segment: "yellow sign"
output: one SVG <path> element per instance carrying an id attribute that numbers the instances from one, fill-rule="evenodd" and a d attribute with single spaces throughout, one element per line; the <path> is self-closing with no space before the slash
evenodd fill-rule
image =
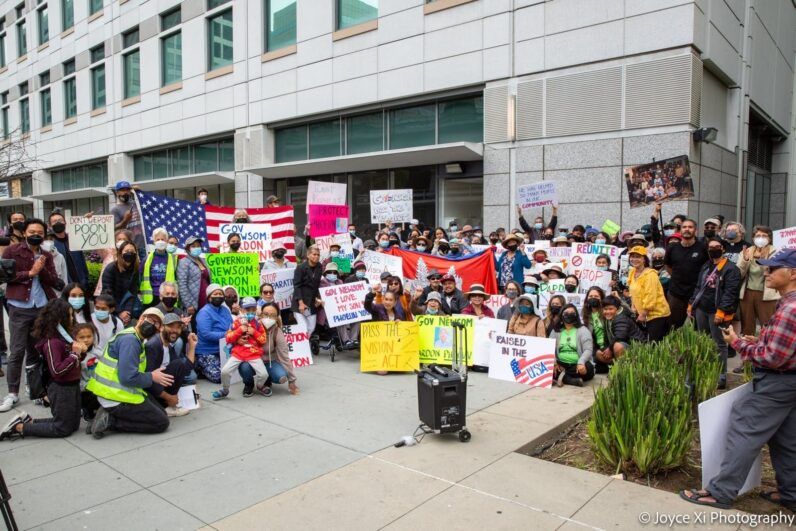
<path id="1" fill-rule="evenodd" d="M 419 349 L 420 363 L 429 364 L 433 363 L 451 365 L 453 357 L 453 338 L 454 332 L 453 323 L 458 322 L 464 324 L 466 337 L 466 351 L 463 345 L 459 345 L 459 349 L 466 357 L 466 365 L 472 365 L 474 343 L 475 317 L 459 315 L 452 316 L 437 316 L 422 315 L 414 317 L 419 326 Z"/>
<path id="2" fill-rule="evenodd" d="M 400 372 L 407 372 L 419 369 L 418 326 L 415 322 L 407 321 L 396 321 L 394 322 L 369 322 L 361 324 L 361 372 L 381 371 Z"/>

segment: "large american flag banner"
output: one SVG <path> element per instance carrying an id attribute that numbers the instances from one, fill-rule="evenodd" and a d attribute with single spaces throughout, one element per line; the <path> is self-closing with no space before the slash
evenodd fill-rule
<path id="1" fill-rule="evenodd" d="M 163 226 L 171 235 L 176 237 L 182 246 L 188 237 L 197 236 L 203 239 L 205 252 L 217 252 L 223 243 L 220 238 L 220 225 L 233 222 L 233 218 L 236 208 L 207 205 L 202 205 L 189 201 L 171 198 L 158 194 L 142 191 L 135 191 L 140 212 L 145 239 L 147 243 L 152 243 L 151 236 L 153 230 Z M 294 211 L 292 205 L 273 208 L 245 208 L 252 223 L 271 224 L 274 243 L 282 243 L 287 251 L 287 256 L 291 261 L 295 261 L 295 244 Z"/>

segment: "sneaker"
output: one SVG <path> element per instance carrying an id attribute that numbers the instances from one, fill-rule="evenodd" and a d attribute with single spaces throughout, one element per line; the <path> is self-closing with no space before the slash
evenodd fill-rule
<path id="1" fill-rule="evenodd" d="M 212 397 L 214 401 L 221 400 L 227 398 L 229 394 L 229 390 L 221 389 L 212 393 Z"/>
<path id="2" fill-rule="evenodd" d="M 271 397 L 272 395 L 272 390 L 270 386 L 264 385 L 257 388 L 258 393 L 265 397 Z"/>
<path id="3" fill-rule="evenodd" d="M 561 371 L 555 381 L 556 385 L 559 387 L 563 387 L 564 383 L 564 379 L 566 375 L 564 371 Z"/>
<path id="4" fill-rule="evenodd" d="M 719 380 L 717 387 L 718 390 L 725 390 L 727 387 L 727 383 L 726 376 L 722 376 Z"/>
<path id="5" fill-rule="evenodd" d="M 735 368 L 731 371 L 735 374 L 743 374 L 744 370 L 744 366 L 740 366 Z"/>
<path id="6" fill-rule="evenodd" d="M 187 415 L 190 411 L 184 408 L 172 406 L 168 406 L 170 407 L 165 408 L 166 413 L 168 417 L 178 417 Z"/>
<path id="7" fill-rule="evenodd" d="M 243 397 L 248 398 L 253 396 L 254 385 L 252 384 L 250 385 L 245 385 L 243 389 Z"/>
<path id="8" fill-rule="evenodd" d="M 0 406 L 0 412 L 6 412 L 11 410 L 19 401 L 18 395 L 9 393 L 3 400 Z"/>
<path id="9" fill-rule="evenodd" d="M 18 432 L 16 429 L 17 426 L 30 421 L 30 416 L 23 412 L 19 413 L 21 414 L 16 415 L 9 420 L 0 432 L 0 441 L 18 436 L 23 437 L 22 433 Z"/>
<path id="10" fill-rule="evenodd" d="M 354 350 L 355 348 L 355 344 L 353 340 L 347 340 L 345 344 L 345 349 L 350 350 Z"/>
<path id="11" fill-rule="evenodd" d="M 91 433 L 95 439 L 101 439 L 110 428 L 112 419 L 109 413 L 104 407 L 100 407 L 97 411 L 93 422 L 90 427 Z"/>
<path id="12" fill-rule="evenodd" d="M 584 383 L 582 379 L 583 378 L 569 376 L 565 374 L 563 380 L 563 384 L 575 386 L 579 387 L 583 387 Z"/>

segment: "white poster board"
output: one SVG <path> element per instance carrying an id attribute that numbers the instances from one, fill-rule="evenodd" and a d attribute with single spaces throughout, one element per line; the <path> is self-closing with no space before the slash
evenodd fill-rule
<path id="1" fill-rule="evenodd" d="M 239 234 L 241 241 L 241 246 L 238 251 L 240 253 L 257 253 L 259 257 L 259 262 L 262 263 L 269 259 L 271 252 L 272 228 L 270 224 L 241 223 L 231 223 L 227 224 L 221 224 L 219 227 L 222 252 L 228 252 L 228 248 L 227 239 L 230 234 Z"/>
<path id="2" fill-rule="evenodd" d="M 505 334 L 508 325 L 508 321 L 494 318 L 484 317 L 475 320 L 474 335 L 473 364 L 480 366 L 488 366 L 490 361 L 490 355 L 491 345 L 495 334 Z"/>
<path id="3" fill-rule="evenodd" d="M 290 359 L 294 367 L 302 367 L 314 364 L 309 342 L 309 337 L 306 326 L 302 323 L 293 325 L 283 326 L 282 329 L 287 342 Z"/>
<path id="4" fill-rule="evenodd" d="M 199 409 L 200 404 L 197 398 L 196 389 L 196 385 L 185 385 L 180 387 L 178 393 L 178 403 L 176 407 L 189 410 Z"/>
<path id="5" fill-rule="evenodd" d="M 260 276 L 260 284 L 267 283 L 271 284 L 274 288 L 274 299 L 281 310 L 290 308 L 292 303 L 293 289 L 293 284 L 295 268 L 290 268 L 286 269 L 262 269 Z"/>
<path id="6" fill-rule="evenodd" d="M 747 383 L 699 404 L 698 408 L 702 466 L 702 487 L 706 488 L 710 480 L 719 473 L 724 456 L 727 436 L 731 419 L 731 411 L 734 403 L 748 393 L 752 392 L 752 382 Z M 762 455 L 758 455 L 752 466 L 746 481 L 738 494 L 739 496 L 761 485 L 762 465 Z"/>
<path id="7" fill-rule="evenodd" d="M 328 205 L 345 205 L 347 201 L 347 185 L 344 183 L 337 183 L 314 181 L 310 180 L 308 183 L 306 203 L 306 212 L 309 213 L 309 205 L 313 204 Z"/>
<path id="8" fill-rule="evenodd" d="M 518 203 L 523 210 L 530 208 L 546 206 L 553 206 L 558 204 L 558 201 L 555 181 L 545 181 L 518 187 Z"/>
<path id="9" fill-rule="evenodd" d="M 597 257 L 601 254 L 609 255 L 610 260 L 610 269 L 614 270 L 618 270 L 619 266 L 619 256 L 621 253 L 621 249 L 615 246 L 607 245 L 600 245 L 589 243 L 573 243 L 571 247 L 572 251 L 569 262 L 569 270 L 571 274 L 575 274 L 575 271 L 579 269 L 597 269 L 596 264 Z"/>
<path id="10" fill-rule="evenodd" d="M 565 279 L 554 279 L 549 281 L 540 283 L 538 290 L 539 309 L 543 316 L 549 304 L 550 298 L 556 295 L 567 295 L 565 288 Z"/>
<path id="11" fill-rule="evenodd" d="M 336 244 L 340 246 L 340 257 L 348 258 L 352 260 L 354 259 L 354 253 L 353 246 L 350 235 L 347 233 L 336 234 L 315 238 L 315 244 L 319 246 L 321 259 L 322 261 L 329 257 L 331 245 Z"/>
<path id="12" fill-rule="evenodd" d="M 371 223 L 377 224 L 381 223 L 390 222 L 396 223 L 409 222 L 413 219 L 413 189 L 402 189 L 398 190 L 370 190 Z"/>
<path id="13" fill-rule="evenodd" d="M 94 215 L 90 217 L 80 216 L 68 216 L 66 220 L 69 246 L 71 251 L 83 251 L 105 249 L 113 249 L 115 242 L 114 233 L 115 227 L 113 215 Z"/>
<path id="14" fill-rule="evenodd" d="M 364 307 L 365 297 L 370 290 L 367 280 L 358 282 L 322 287 L 319 290 L 324 306 L 328 325 L 333 328 L 353 323 L 371 320 L 371 315 Z"/>
<path id="15" fill-rule="evenodd" d="M 554 339 L 495 333 L 490 345 L 489 378 L 519 383 L 533 387 L 552 388 L 555 360 L 555 353 L 556 343 Z"/>
<path id="16" fill-rule="evenodd" d="M 612 279 L 612 275 L 610 271 L 606 271 L 594 269 L 582 268 L 584 269 L 574 269 L 573 273 L 579 280 L 579 287 L 578 292 L 585 295 L 591 287 L 600 287 L 606 294 L 610 294 L 610 283 Z"/>
<path id="17" fill-rule="evenodd" d="M 796 227 L 787 228 L 773 231 L 773 246 L 778 249 L 787 248 L 796 248 Z"/>
<path id="18" fill-rule="evenodd" d="M 403 278 L 403 262 L 402 258 L 374 251 L 366 250 L 361 257 L 366 266 L 366 277 L 371 285 L 381 283 L 380 275 L 386 271 L 395 276 Z"/>

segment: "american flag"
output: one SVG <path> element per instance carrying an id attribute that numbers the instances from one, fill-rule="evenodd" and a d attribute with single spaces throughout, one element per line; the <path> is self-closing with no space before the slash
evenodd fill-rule
<path id="1" fill-rule="evenodd" d="M 553 380 L 553 369 L 556 355 L 552 354 L 544 354 L 530 359 L 520 358 L 521 359 L 514 358 L 510 363 L 515 379 L 519 383 L 525 384 L 536 387 L 551 388 Z"/>
<path id="2" fill-rule="evenodd" d="M 189 201 L 171 198 L 150 192 L 136 191 L 140 208 L 144 233 L 147 243 L 151 243 L 152 230 L 162 226 L 183 245 L 188 237 L 197 236 L 203 239 L 206 252 L 218 250 L 222 243 L 220 239 L 220 225 L 233 222 L 235 208 L 199 204 Z M 295 262 L 295 246 L 294 211 L 292 205 L 273 208 L 246 208 L 251 223 L 271 224 L 274 243 L 283 243 L 287 252 L 287 257 Z"/>

